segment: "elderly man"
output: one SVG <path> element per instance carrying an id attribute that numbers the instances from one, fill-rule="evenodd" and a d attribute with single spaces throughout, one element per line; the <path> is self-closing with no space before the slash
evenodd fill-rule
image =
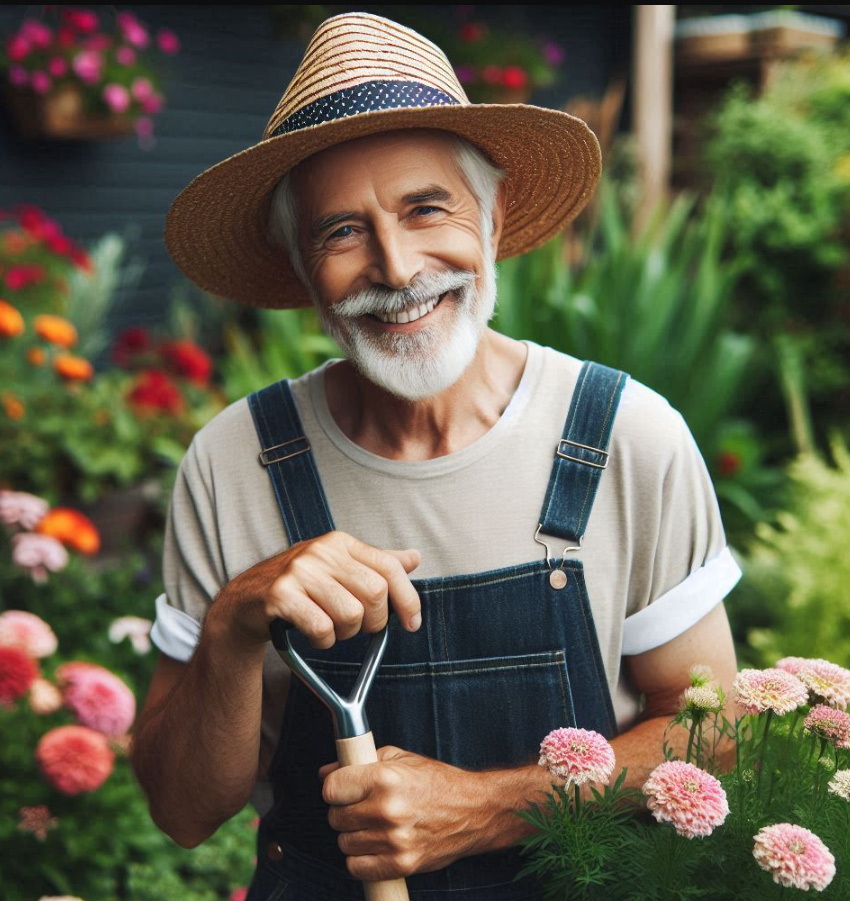
<path id="1" fill-rule="evenodd" d="M 331 18 L 317 31 L 260 144 L 205 172 L 177 199 L 169 217 L 167 240 L 174 259 L 200 286 L 243 302 L 282 307 L 312 305 L 346 354 L 293 381 L 285 380 L 229 407 L 197 435 L 180 468 L 169 514 L 164 560 L 166 594 L 159 598 L 153 638 L 161 654 L 134 740 L 133 761 L 156 822 L 181 845 L 197 846 L 252 798 L 261 812 L 257 867 L 249 899 L 362 899 L 363 883 L 406 876 L 411 897 L 499 901 L 541 897 L 539 884 L 515 878 L 521 865 L 514 845 L 528 828 L 515 813 L 549 788 L 553 777 L 535 763 L 540 740 L 552 729 L 573 724 L 611 737 L 618 763 L 637 786 L 662 759 L 662 736 L 695 663 L 707 664 L 728 687 L 736 662 L 722 601 L 740 575 L 727 547 L 711 482 L 685 423 L 660 396 L 619 373 L 529 342 L 511 340 L 487 328 L 496 303 L 495 259 L 535 247 L 570 221 L 587 201 L 598 177 L 598 146 L 583 122 L 537 107 L 470 106 L 440 51 L 420 36 L 378 17 L 354 14 Z M 367 710 L 379 747 L 378 763 L 337 767 L 330 719 L 317 700 L 288 671 L 269 642 L 269 624 L 283 618 L 295 627 L 301 653 L 329 683 L 350 684 L 370 635 L 388 624 L 392 637 Z"/>

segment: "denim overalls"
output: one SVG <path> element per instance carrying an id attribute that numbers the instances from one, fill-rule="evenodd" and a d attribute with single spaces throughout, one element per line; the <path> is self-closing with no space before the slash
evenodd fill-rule
<path id="1" fill-rule="evenodd" d="M 417 633 L 407 633 L 391 615 L 388 647 L 366 708 L 377 747 L 391 745 L 468 769 L 506 768 L 537 763 L 540 741 L 553 729 L 569 725 L 595 730 L 610 738 L 616 734 L 616 723 L 584 581 L 582 562 L 573 559 L 549 560 L 548 547 L 543 560 L 480 573 L 411 580 L 421 599 L 423 622 Z M 364 898 L 362 883 L 348 875 L 321 791 L 318 767 L 337 758 L 330 714 L 296 677 L 291 679 L 280 737 L 269 771 L 275 802 L 258 827 L 258 866 L 246 901 L 344 901 Z M 539 525 L 529 522 L 529 528 L 579 544 L 589 518 L 598 483 L 608 459 L 606 451 L 626 374 L 585 362 L 578 379 L 552 469 Z M 291 544 L 335 530 L 316 467 L 286 379 L 251 395 L 248 400 L 263 452 L 259 459 L 268 469 Z M 513 881 L 525 861 L 515 849 L 463 858 L 441 870 L 407 877 L 411 901 L 516 901 L 543 897 L 540 884 L 528 878 Z M 311 647 L 303 636 L 292 633 L 293 645 L 317 673 L 344 696 L 348 694 L 371 636 L 359 635 L 322 652 Z"/>

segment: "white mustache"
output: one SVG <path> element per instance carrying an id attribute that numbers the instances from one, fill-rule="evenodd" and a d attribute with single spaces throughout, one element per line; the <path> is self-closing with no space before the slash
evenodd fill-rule
<path id="1" fill-rule="evenodd" d="M 475 273 L 463 270 L 445 270 L 441 272 L 419 274 L 407 287 L 398 290 L 382 287 L 375 287 L 349 296 L 331 309 L 332 315 L 342 318 L 355 318 L 369 314 L 377 314 L 386 315 L 400 312 L 414 305 L 419 305 L 450 291 L 458 292 L 460 301 L 465 293 L 475 286 Z"/>

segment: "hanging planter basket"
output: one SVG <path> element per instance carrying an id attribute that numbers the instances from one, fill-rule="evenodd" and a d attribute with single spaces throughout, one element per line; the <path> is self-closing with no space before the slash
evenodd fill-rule
<path id="1" fill-rule="evenodd" d="M 124 115 L 95 115 L 87 110 L 80 90 L 72 85 L 66 85 L 47 95 L 39 95 L 28 89 L 17 89 L 7 85 L 6 93 L 10 110 L 21 135 L 27 138 L 41 138 L 63 140 L 108 140 L 128 137 L 134 133 L 134 118 Z"/>

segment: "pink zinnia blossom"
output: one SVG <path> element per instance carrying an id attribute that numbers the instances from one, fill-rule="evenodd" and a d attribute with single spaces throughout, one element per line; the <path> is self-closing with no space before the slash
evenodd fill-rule
<path id="1" fill-rule="evenodd" d="M 49 508 L 47 501 L 34 495 L 24 492 L 16 492 L 5 490 L 0 490 L 0 522 L 9 525 L 16 525 L 27 531 L 33 530 L 45 515 Z"/>
<path id="2" fill-rule="evenodd" d="M 244 901 L 247 897 L 247 887 L 241 887 L 233 890 L 229 897 L 229 901 Z"/>
<path id="3" fill-rule="evenodd" d="M 50 46 L 52 39 L 52 32 L 50 28 L 40 21 L 30 19 L 23 22 L 19 32 L 30 42 L 34 49 L 43 50 Z"/>
<path id="4" fill-rule="evenodd" d="M 85 39 L 83 43 L 84 50 L 100 53 L 109 49 L 113 45 L 113 40 L 110 35 L 103 33 L 98 33 L 90 36 Z"/>
<path id="5" fill-rule="evenodd" d="M 66 74 L 68 69 L 67 63 L 65 59 L 61 57 L 52 57 L 48 63 L 48 70 L 51 75 L 56 78 L 60 78 Z"/>
<path id="6" fill-rule="evenodd" d="M 828 791 L 842 798 L 847 801 L 850 801 L 850 769 L 835 770 L 833 778 L 828 785 Z"/>
<path id="7" fill-rule="evenodd" d="M 120 46 L 115 53 L 116 59 L 118 63 L 124 66 L 131 66 L 135 64 L 137 57 L 137 52 L 132 47 L 124 46 Z"/>
<path id="8" fill-rule="evenodd" d="M 567 788 L 593 781 L 607 784 L 615 764 L 614 752 L 608 741 L 596 731 L 574 728 L 559 728 L 549 733 L 541 743 L 539 765 L 546 766 L 552 775 L 565 779 Z"/>
<path id="9" fill-rule="evenodd" d="M 17 647 L 33 658 L 41 658 L 51 655 L 57 650 L 58 642 L 56 635 L 48 624 L 40 617 L 27 611 L 15 610 L 8 610 L 0 614 L 0 646 Z"/>
<path id="10" fill-rule="evenodd" d="M 26 532 L 13 535 L 11 540 L 13 548 L 12 559 L 15 564 L 28 570 L 33 581 L 37 583 L 43 583 L 47 581 L 48 571 L 57 572 L 65 568 L 69 559 L 69 554 L 61 542 L 51 536 Z"/>
<path id="11" fill-rule="evenodd" d="M 36 678 L 30 687 L 28 699 L 30 708 L 38 715 L 48 715 L 61 709 L 63 702 L 62 695 L 58 687 L 45 678 Z"/>
<path id="12" fill-rule="evenodd" d="M 114 83 L 110 83 L 104 87 L 102 94 L 104 100 L 113 112 L 120 114 L 127 110 L 131 102 L 130 96 L 128 91 L 124 86 Z"/>
<path id="13" fill-rule="evenodd" d="M 850 749 L 850 715 L 843 711 L 824 705 L 819 705 L 812 708 L 804 720 L 804 727 L 807 731 L 815 733 L 819 737 L 825 739 L 837 748 L 842 749 Z"/>
<path id="14" fill-rule="evenodd" d="M 56 817 L 52 817 L 49 808 L 45 805 L 36 805 L 34 806 L 24 806 L 19 809 L 18 813 L 20 820 L 17 827 L 19 831 L 33 834 L 41 841 L 46 839 L 48 830 L 56 827 L 59 821 Z"/>
<path id="15" fill-rule="evenodd" d="M 70 725 L 54 728 L 41 737 L 36 748 L 35 756 L 44 778 L 53 786 L 68 796 L 98 789 L 112 772 L 115 756 L 105 736 L 84 726 Z"/>
<path id="16" fill-rule="evenodd" d="M 17 87 L 22 87 L 29 84 L 29 74 L 26 69 L 17 65 L 12 65 L 9 70 L 9 80 L 11 84 Z"/>
<path id="17" fill-rule="evenodd" d="M 110 641 L 114 643 L 120 643 L 126 636 L 130 638 L 132 646 L 137 654 L 146 654 L 152 649 L 149 635 L 153 624 L 150 620 L 134 616 L 125 616 L 114 620 L 110 626 L 108 633 Z"/>
<path id="18" fill-rule="evenodd" d="M 144 151 L 151 151 L 157 143 L 153 135 L 154 129 L 154 123 L 148 116 L 139 116 L 134 123 L 134 129 L 138 137 L 138 144 L 140 149 Z"/>
<path id="19" fill-rule="evenodd" d="M 143 77 L 139 77 L 134 79 L 130 88 L 130 92 L 134 99 L 141 102 L 154 94 L 154 89 L 150 79 Z"/>
<path id="20" fill-rule="evenodd" d="M 146 47 L 149 41 L 149 36 L 147 31 L 143 25 L 129 12 L 121 12 L 116 18 L 118 24 L 122 31 L 125 40 L 130 44 L 140 49 Z"/>
<path id="21" fill-rule="evenodd" d="M 7 51 L 11 62 L 19 62 L 26 58 L 33 49 L 29 40 L 22 34 L 19 33 L 12 36 L 7 42 Z"/>
<path id="22" fill-rule="evenodd" d="M 164 105 L 164 98 L 160 95 L 154 94 L 141 101 L 142 108 L 145 114 L 151 115 L 159 113 L 162 109 Z"/>
<path id="23" fill-rule="evenodd" d="M 754 715 L 771 710 L 779 715 L 783 715 L 807 703 L 808 695 L 807 689 L 798 678 L 785 671 L 775 668 L 769 668 L 763 670 L 743 669 L 735 677 L 732 688 L 734 698 L 744 709 L 747 714 Z"/>
<path id="24" fill-rule="evenodd" d="M 90 33 L 95 31 L 99 26 L 99 20 L 97 16 L 94 12 L 87 10 L 63 10 L 63 17 L 69 26 L 83 33 Z"/>
<path id="25" fill-rule="evenodd" d="M 134 721 L 136 710 L 136 699 L 131 689 L 117 676 L 106 669 L 95 664 L 74 662 L 58 667 L 56 674 L 57 681 L 61 687 L 65 705 L 74 712 L 81 724 L 109 736 L 118 736 L 127 732 Z"/>
<path id="26" fill-rule="evenodd" d="M 39 667 L 37 662 L 20 649 L 15 647 L 0 647 L 0 707 L 11 707 L 16 699 L 26 695 L 35 679 L 39 677 Z"/>
<path id="27" fill-rule="evenodd" d="M 782 823 L 761 828 L 755 837 L 753 854 L 759 866 L 772 874 L 773 881 L 786 887 L 791 887 L 806 891 L 813 887 L 816 891 L 823 891 L 831 882 L 835 874 L 835 859 L 819 837 L 803 827 L 787 823 Z"/>
<path id="28" fill-rule="evenodd" d="M 100 81 L 101 75 L 102 58 L 98 53 L 88 50 L 79 53 L 75 56 L 72 62 L 72 67 L 74 71 L 83 82 L 87 84 L 94 84 Z"/>
<path id="29" fill-rule="evenodd" d="M 647 806 L 658 822 L 671 822 L 677 833 L 685 838 L 706 837 L 725 821 L 729 811 L 726 795 L 719 781 L 713 776 L 692 764 L 681 761 L 666 761 L 654 769 L 641 790 L 648 799 Z"/>
<path id="30" fill-rule="evenodd" d="M 46 71 L 40 70 L 34 70 L 31 75 L 31 86 L 37 94 L 43 95 L 48 93 L 52 85 L 52 80 Z"/>
<path id="31" fill-rule="evenodd" d="M 777 667 L 792 673 L 809 688 L 814 703 L 821 702 L 845 711 L 850 701 L 850 671 L 827 660 L 819 658 L 808 658 L 786 657 L 777 662 Z"/>
<path id="32" fill-rule="evenodd" d="M 180 41 L 174 32 L 168 29 L 161 29 L 157 34 L 157 43 L 160 50 L 164 53 L 170 55 L 177 54 L 180 50 Z"/>

